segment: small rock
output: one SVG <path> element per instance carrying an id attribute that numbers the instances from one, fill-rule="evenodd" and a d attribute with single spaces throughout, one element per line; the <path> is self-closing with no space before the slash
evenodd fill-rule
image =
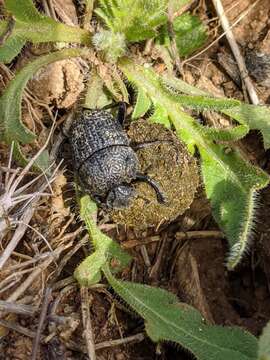
<path id="1" fill-rule="evenodd" d="M 43 102 L 50 104 L 55 104 L 59 108 L 70 108 L 78 99 L 80 94 L 84 88 L 83 77 L 80 66 L 75 60 L 63 60 L 50 64 L 43 68 L 33 77 L 29 83 L 29 87 L 33 94 Z"/>

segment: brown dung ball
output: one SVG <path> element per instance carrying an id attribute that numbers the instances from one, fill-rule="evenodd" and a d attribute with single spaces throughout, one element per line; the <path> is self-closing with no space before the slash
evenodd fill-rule
<path id="1" fill-rule="evenodd" d="M 140 120 L 132 123 L 128 132 L 131 143 L 136 144 L 148 143 L 148 145 L 136 151 L 140 164 L 141 172 L 147 174 L 159 184 L 166 198 L 166 204 L 160 204 L 157 200 L 155 192 L 147 183 L 139 182 L 133 184 L 138 194 L 129 207 L 124 209 L 111 211 L 110 215 L 115 222 L 139 229 L 145 229 L 148 227 L 156 227 L 164 223 L 170 222 L 183 213 L 189 208 L 194 198 L 199 182 L 199 178 L 198 167 L 195 159 L 188 152 L 184 144 L 180 142 L 171 130 L 166 129 L 163 125 L 159 124 L 150 123 L 144 120 Z"/>

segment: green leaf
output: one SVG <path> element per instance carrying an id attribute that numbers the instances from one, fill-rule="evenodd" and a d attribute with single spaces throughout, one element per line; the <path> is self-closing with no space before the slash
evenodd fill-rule
<path id="1" fill-rule="evenodd" d="M 49 153 L 47 149 L 45 149 L 34 162 L 33 166 L 30 169 L 38 173 L 48 170 L 50 163 Z M 25 157 L 22 151 L 18 142 L 14 142 L 13 152 L 13 156 L 16 161 L 22 166 L 24 167 L 28 164 L 29 160 Z"/>
<path id="2" fill-rule="evenodd" d="M 203 126 L 201 126 L 202 131 L 203 131 L 208 138 L 213 140 L 214 141 L 236 141 L 241 139 L 247 135 L 249 131 L 249 127 L 245 125 L 240 125 L 230 128 L 222 129 Z"/>
<path id="3" fill-rule="evenodd" d="M 256 199 L 257 191 L 266 186 L 269 182 L 269 176 L 259 168 L 255 167 L 248 163 L 232 150 L 228 152 L 224 146 L 216 144 L 213 138 L 213 134 L 216 130 L 211 131 L 207 128 L 203 129 L 191 116 L 182 111 L 183 102 L 179 96 L 172 96 L 162 84 L 160 77 L 151 70 L 138 65 L 133 64 L 127 60 L 122 60 L 120 64 L 121 69 L 130 81 L 139 88 L 146 92 L 153 103 L 163 107 L 167 110 L 169 117 L 175 128 L 177 134 L 186 144 L 189 150 L 193 153 L 195 144 L 201 154 L 202 162 L 202 171 L 207 195 L 210 200 L 213 210 L 213 214 L 219 225 L 227 236 L 230 244 L 230 251 L 227 262 L 228 269 L 232 269 L 236 267 L 246 250 L 251 236 L 254 224 L 254 216 L 257 205 Z M 236 134 L 227 132 L 219 135 L 230 137 L 242 136 L 247 129 L 241 128 L 236 130 Z M 206 97 L 205 101 L 210 99 Z M 229 100 L 228 104 L 233 100 Z"/>
<path id="4" fill-rule="evenodd" d="M 156 103 L 153 115 L 149 118 L 149 120 L 150 122 L 159 123 L 163 125 L 168 128 L 170 128 L 171 124 L 169 119 L 167 110 L 163 107 Z"/>
<path id="5" fill-rule="evenodd" d="M 202 160 L 201 168 L 207 196 L 211 201 L 213 216 L 224 231 L 228 239 L 230 246 L 230 252 L 227 259 L 227 266 L 230 271 L 235 268 L 247 250 L 254 228 L 254 219 L 257 206 L 257 191 L 268 184 L 269 179 L 266 173 L 243 160 L 237 152 L 230 150 L 227 154 L 225 148 L 212 144 L 210 149 L 199 148 Z"/>
<path id="6" fill-rule="evenodd" d="M 270 109 L 265 106 L 258 106 L 246 104 L 242 104 L 234 108 L 224 110 L 223 113 L 230 116 L 238 121 L 238 122 L 243 123 L 248 125 L 250 129 L 260 130 L 263 136 L 264 145 L 265 149 L 270 149 Z"/>
<path id="7" fill-rule="evenodd" d="M 172 341 L 179 344 L 196 356 L 197 360 L 255 360 L 258 346 L 256 338 L 249 333 L 238 328 L 215 326 L 208 326 L 198 311 L 190 306 L 179 302 L 176 296 L 164 290 L 144 285 L 128 282 L 120 281 L 114 278 L 107 267 L 103 267 L 104 274 L 116 293 L 122 297 L 133 309 L 145 319 L 145 324 L 146 332 L 153 341 Z"/>
<path id="8" fill-rule="evenodd" d="M 162 86 L 166 88 L 170 93 L 177 94 L 182 93 L 193 96 L 204 96 L 213 98 L 213 96 L 209 93 L 189 84 L 182 80 L 166 74 L 161 77 L 161 82 Z"/>
<path id="9" fill-rule="evenodd" d="M 27 65 L 17 73 L 14 79 L 11 80 L 0 99 L 0 137 L 8 143 L 10 143 L 14 140 L 25 144 L 34 140 L 35 135 L 24 126 L 21 121 L 21 104 L 23 92 L 28 80 L 42 67 L 50 63 L 67 58 L 87 55 L 87 49 L 71 49 L 66 49 L 40 57 Z"/>
<path id="10" fill-rule="evenodd" d="M 26 42 L 26 40 L 13 32 L 13 34 L 6 39 L 3 45 L 0 46 L 0 62 L 7 63 L 11 62 L 13 58 L 14 58 L 19 54 Z M 4 35 L 8 26 L 8 21 L 0 21 L 0 37 Z"/>
<path id="11" fill-rule="evenodd" d="M 225 109 L 235 108 L 237 106 L 241 105 L 240 101 L 235 99 L 221 98 L 210 97 L 208 93 L 205 97 L 205 93 L 199 90 L 194 91 L 192 86 L 187 84 L 179 79 L 172 80 L 172 79 L 164 77 L 160 79 L 161 86 L 167 91 L 168 95 L 172 97 L 175 101 L 182 105 L 182 106 L 191 108 L 195 110 L 206 110 L 225 111 Z M 181 94 L 184 92 L 188 92 L 193 94 L 191 95 Z"/>
<path id="12" fill-rule="evenodd" d="M 202 96 L 193 96 L 178 94 L 174 94 L 170 93 L 170 97 L 171 95 L 175 100 L 177 102 L 183 106 L 183 107 L 187 107 L 196 110 L 209 110 L 222 111 L 225 109 L 229 108 L 234 107 L 240 104 L 240 101 L 234 99 L 218 98 L 213 98 Z"/>
<path id="13" fill-rule="evenodd" d="M 134 42 L 144 40 L 156 36 L 156 28 L 167 21 L 166 11 L 167 9 L 168 0 L 153 0 L 149 1 L 141 0 L 99 0 L 99 8 L 95 10 L 96 14 L 101 17 L 109 29 L 116 33 L 123 33 L 128 41 Z"/>
<path id="14" fill-rule="evenodd" d="M 247 104 L 240 104 L 239 106 L 233 107 L 229 107 L 220 111 L 223 113 L 231 117 L 239 122 L 239 123 L 248 125 L 249 129 L 260 130 L 263 136 L 265 150 L 270 147 L 270 109 L 265 106 L 258 106 Z M 162 84 L 170 93 L 175 94 L 183 93 L 189 95 L 201 96 L 212 97 L 212 95 L 193 86 L 188 84 L 181 80 L 166 75 L 162 77 Z"/>
<path id="15" fill-rule="evenodd" d="M 176 18 L 173 22 L 173 26 L 177 48 L 181 56 L 187 56 L 199 48 L 203 46 L 207 39 L 207 29 L 198 17 L 186 13 Z"/>
<path id="16" fill-rule="evenodd" d="M 141 117 L 149 110 L 151 106 L 151 102 L 149 98 L 146 94 L 140 88 L 137 95 L 136 104 L 134 108 L 132 116 L 132 119 L 136 119 Z"/>
<path id="17" fill-rule="evenodd" d="M 34 43 L 51 42 L 72 42 L 84 45 L 90 45 L 91 41 L 90 37 L 90 33 L 86 30 L 64 24 L 54 20 L 38 12 L 31 0 L 6 0 L 5 5 L 6 9 L 12 14 L 15 20 L 15 25 L 5 43 L 0 48 L 0 60 L 4 62 L 10 62 L 19 52 L 27 40 Z M 8 22 L 6 21 L 0 21 L 0 34 L 4 33 Z"/>
<path id="18" fill-rule="evenodd" d="M 177 17 L 173 21 L 173 26 L 174 36 L 176 44 L 177 49 L 181 57 L 188 56 L 199 48 L 203 46 L 207 39 L 207 29 L 206 27 L 197 16 L 194 16 L 186 13 Z M 161 29 L 159 35 L 156 42 L 169 48 L 171 47 L 170 35 L 169 33 L 168 26 L 164 25 Z"/>
<path id="19" fill-rule="evenodd" d="M 258 359 L 259 360 L 270 360 L 270 322 L 268 322 L 268 323 L 264 329 L 263 330 L 262 334 L 259 339 Z"/>
<path id="20" fill-rule="evenodd" d="M 184 6 L 191 2 L 191 0 L 170 0 L 169 2 L 170 6 L 174 12 L 178 11 Z"/>
<path id="21" fill-rule="evenodd" d="M 80 199 L 80 216 L 85 223 L 95 250 L 93 254 L 87 257 L 76 269 L 74 275 L 77 280 L 81 285 L 90 286 L 98 282 L 101 277 L 101 267 L 109 263 L 114 273 L 120 271 L 127 266 L 130 260 L 129 255 L 122 250 L 118 244 L 99 230 L 93 217 L 97 211 L 96 205 L 87 194 Z"/>
<path id="22" fill-rule="evenodd" d="M 6 10 L 10 11 L 15 18 L 21 21 L 30 22 L 34 22 L 39 21 L 44 18 L 44 16 L 40 14 L 33 4 L 32 0 L 22 0 L 18 1 L 12 0 L 5 0 L 5 6 Z"/>

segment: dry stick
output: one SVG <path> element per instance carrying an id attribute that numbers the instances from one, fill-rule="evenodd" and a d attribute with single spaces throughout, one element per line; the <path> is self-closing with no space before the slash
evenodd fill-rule
<path id="1" fill-rule="evenodd" d="M 90 315 L 90 302 L 88 290 L 87 288 L 82 286 L 80 290 L 81 294 L 81 305 L 82 317 L 84 329 L 84 335 L 86 343 L 88 355 L 90 360 L 96 360 L 94 337 L 92 327 Z"/>
<path id="2" fill-rule="evenodd" d="M 23 236 L 33 215 L 34 211 L 34 207 L 38 201 L 40 194 L 37 194 L 37 196 L 31 199 L 23 206 L 21 210 L 25 210 L 20 220 L 21 224 L 17 228 L 12 238 L 0 257 L 0 270 L 1 270 L 15 248 Z M 4 233 L 4 232 L 8 226 L 7 222 L 4 219 L 2 222 L 0 218 L 0 235 Z M 43 191 L 47 186 L 47 182 L 45 182 L 40 185 L 40 190 Z M 58 168 L 58 166 L 49 181 L 52 182 L 54 179 L 54 175 Z"/>
<path id="3" fill-rule="evenodd" d="M 205 231 L 196 231 L 182 232 L 178 232 L 175 234 L 175 238 L 178 240 L 200 239 L 211 238 L 223 238 L 226 236 L 220 231 L 211 230 L 207 230 Z"/>
<path id="4" fill-rule="evenodd" d="M 84 14 L 83 24 L 83 28 L 87 30 L 90 30 L 91 28 L 91 24 L 90 24 L 92 16 L 93 9 L 94 5 L 94 0 L 88 0 L 84 3 L 86 3 L 85 16 Z"/>
<path id="5" fill-rule="evenodd" d="M 16 229 L 11 241 L 10 241 L 0 258 L 0 270 L 1 270 L 15 248 L 23 236 L 27 228 L 26 223 L 27 225 L 30 221 L 34 213 L 34 204 L 31 204 L 33 205 L 28 207 L 28 208 L 22 216 L 22 222 Z"/>
<path id="6" fill-rule="evenodd" d="M 172 52 L 175 62 L 177 69 L 180 75 L 182 75 L 183 71 L 183 67 L 182 66 L 181 61 L 177 47 L 175 34 L 173 26 L 173 10 L 172 5 L 169 5 L 168 10 L 168 27 L 169 35 L 171 39 L 171 48 Z"/>
<path id="7" fill-rule="evenodd" d="M 31 331 L 24 327 L 12 322 L 0 319 L 0 326 L 5 328 L 10 329 L 26 336 L 32 338 L 34 338 L 35 334 L 33 331 Z"/>
<path id="8" fill-rule="evenodd" d="M 45 143 L 40 149 L 33 157 L 24 168 L 21 173 L 18 177 L 14 182 L 10 190 L 11 193 L 14 193 L 17 187 L 22 180 L 24 176 L 25 176 L 32 166 L 37 158 L 41 155 L 41 153 L 45 150 L 48 145 L 54 130 L 55 124 L 56 123 L 54 123 L 51 128 L 48 136 Z"/>
<path id="9" fill-rule="evenodd" d="M 22 315 L 33 316 L 37 310 L 37 307 L 31 305 L 19 304 L 12 302 L 11 302 L 0 300 L 0 311 L 5 311 L 6 313 L 10 313 Z"/>
<path id="10" fill-rule="evenodd" d="M 51 256 L 50 258 L 45 261 L 31 273 L 21 285 L 8 297 L 7 301 L 11 301 L 9 302 L 15 301 L 20 297 L 33 282 L 42 272 L 43 271 L 54 261 L 55 257 L 56 256 Z M 59 256 L 62 251 L 62 249 L 57 249 L 57 256 Z"/>
<path id="11" fill-rule="evenodd" d="M 135 335 L 133 335 L 128 337 L 115 340 L 107 341 L 105 341 L 101 343 L 96 344 L 95 348 L 96 350 L 111 347 L 117 346 L 125 344 L 132 342 L 140 342 L 144 340 L 145 339 L 145 335 L 143 333 L 139 333 Z"/>
<path id="12" fill-rule="evenodd" d="M 226 34 L 226 37 L 229 43 L 234 56 L 236 61 L 239 68 L 242 81 L 245 85 L 251 101 L 255 105 L 259 105 L 259 99 L 253 84 L 249 76 L 248 77 L 248 72 L 246 67 L 245 62 L 241 53 L 230 26 L 230 24 L 224 10 L 221 0 L 212 0 L 216 10 L 218 16 L 219 16 L 221 23 L 223 29 Z M 257 0 L 253 6 L 253 7 L 261 0 Z"/>
<path id="13" fill-rule="evenodd" d="M 39 345 L 41 337 L 42 331 L 46 317 L 48 309 L 48 308 L 51 298 L 52 289 L 49 287 L 45 290 L 44 299 L 42 306 L 41 312 L 40 314 L 38 326 L 35 337 L 33 342 L 32 349 L 31 360 L 35 360 L 37 357 Z"/>
<path id="14" fill-rule="evenodd" d="M 14 147 L 14 142 L 12 142 L 10 151 L 9 158 L 7 166 L 8 171 L 9 170 L 11 170 L 12 159 Z M 7 186 L 9 178 L 9 172 L 7 172 L 5 178 L 5 188 L 7 188 Z"/>

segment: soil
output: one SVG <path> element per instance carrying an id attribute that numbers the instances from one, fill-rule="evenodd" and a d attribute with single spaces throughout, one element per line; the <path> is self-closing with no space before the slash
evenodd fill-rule
<path id="1" fill-rule="evenodd" d="M 235 271 L 229 273 L 225 267 L 228 245 L 212 217 L 209 204 L 205 197 L 202 185 L 198 183 L 195 159 L 192 164 L 196 183 L 190 189 L 185 212 L 178 209 L 163 221 L 163 215 L 149 227 L 139 228 L 118 224 L 102 209 L 98 214 L 98 223 L 101 230 L 121 244 L 133 257 L 130 267 L 121 274 L 122 279 L 164 288 L 176 294 L 180 300 L 193 306 L 201 312 L 206 320 L 213 324 L 241 326 L 257 336 L 270 318 L 270 187 L 265 188 L 259 195 L 255 234 L 249 252 Z M 36 359 L 87 359 L 87 352 L 84 340 L 81 297 L 79 286 L 72 277 L 73 271 L 91 250 L 86 237 L 86 232 L 78 216 L 78 208 L 74 201 L 75 196 L 72 169 L 68 166 L 54 178 L 52 185 L 53 197 L 44 196 L 36 203 L 30 225 L 10 258 L 6 263 L 0 277 L 0 299 L 19 303 L 25 313 L 1 312 L 2 319 L 0 323 L 0 336 L 4 339 L 0 345 L 0 360 L 30 359 L 37 330 L 41 331 L 41 342 L 37 349 Z M 161 359 L 187 360 L 193 358 L 190 354 L 171 344 L 155 344 L 148 339 L 144 331 L 143 321 L 115 296 L 105 281 L 89 290 L 89 308 L 95 344 L 101 345 L 97 353 L 98 360 L 146 360 Z M 59 109 L 57 121 L 58 130 L 62 125 L 71 107 L 82 97 L 84 65 L 69 61 L 46 67 L 30 83 L 31 98 L 27 98 L 23 104 L 23 120 L 38 136 L 33 148 L 23 147 L 24 151 L 29 154 L 41 147 L 53 122 L 51 114 Z M 246 100 L 246 96 L 237 80 L 237 70 L 227 42 L 224 37 L 196 58 L 186 62 L 183 71 L 184 80 L 216 95 Z M 270 0 L 261 0 L 232 30 L 243 51 L 250 49 L 270 56 Z M 253 131 L 238 145 L 247 158 L 270 174 L 270 153 L 264 151 L 260 133 Z M 209 27 L 209 44 L 222 33 L 211 0 L 192 1 L 191 11 L 201 17 Z M 76 1 L 56 0 L 56 15 L 64 22 L 76 24 L 80 18 L 81 4 Z M 253 4 L 254 0 L 222 0 L 223 4 L 230 22 L 236 21 L 243 12 Z M 13 71 L 24 63 L 25 57 L 34 56 L 29 44 L 9 68 L 0 67 L 0 80 L 3 85 L 7 84 Z M 261 103 L 270 104 L 270 87 L 254 75 L 253 77 Z M 174 163 L 174 146 L 163 144 L 153 150 L 151 156 L 167 152 Z M 227 119 L 205 114 L 204 122 L 225 126 Z M 1 165 L 6 166 L 10 147 L 0 144 Z M 5 248 L 14 233 L 10 229 L 2 240 L 1 249 Z M 154 60 L 157 71 L 162 72 L 166 65 Z M 147 194 L 140 183 L 137 188 L 153 200 L 155 193 Z M 54 258 L 49 258 L 50 248 L 60 253 Z M 120 223 L 125 222 L 124 214 L 113 217 Z M 147 149 L 142 151 L 147 166 L 149 161 Z M 0 194 L 3 189 L 4 177 L 0 174 Z M 42 310 L 47 302 L 47 316 L 42 318 Z M 31 283 L 22 291 L 21 286 L 27 279 Z M 110 344 L 112 340 L 127 340 L 117 345 Z M 152 61 L 151 51 L 146 55 L 148 63 Z M 193 237 L 184 236 L 192 231 L 197 231 Z M 58 85 L 55 92 L 50 80 Z M 135 341 L 128 341 L 130 336 L 135 336 Z M 185 162 L 193 162 L 185 155 Z M 44 81 L 47 86 L 40 86 L 40 81 Z M 28 275 L 36 273 L 30 281 Z M 160 177 L 161 184 L 168 186 Z M 144 204 L 137 212 L 143 211 Z M 141 50 L 135 46 L 134 52 Z"/>

